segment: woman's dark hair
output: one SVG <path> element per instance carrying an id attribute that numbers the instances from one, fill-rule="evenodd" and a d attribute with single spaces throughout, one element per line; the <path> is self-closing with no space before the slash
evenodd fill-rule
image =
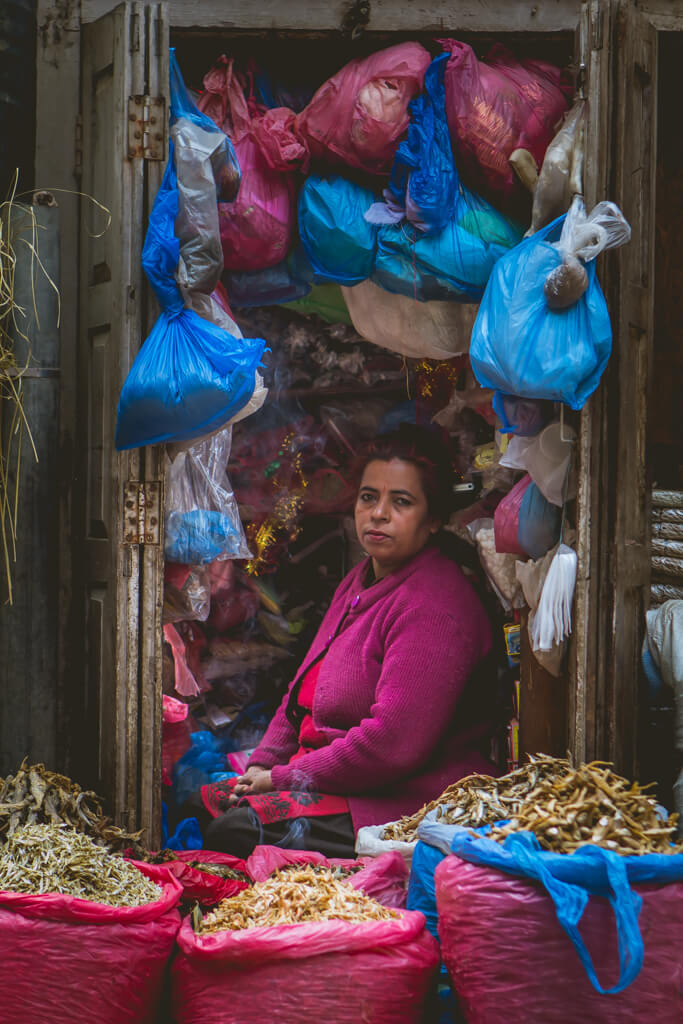
<path id="1" fill-rule="evenodd" d="M 443 524 L 448 522 L 453 506 L 454 473 L 448 444 L 437 431 L 403 422 L 395 431 L 376 437 L 364 450 L 358 466 L 358 483 L 366 466 L 373 461 L 387 461 L 398 459 L 413 464 L 419 472 L 430 515 Z"/>

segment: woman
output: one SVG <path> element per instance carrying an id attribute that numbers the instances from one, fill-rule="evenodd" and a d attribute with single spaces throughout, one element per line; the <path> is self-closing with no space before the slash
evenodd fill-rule
<path id="1" fill-rule="evenodd" d="M 365 462 L 355 508 L 356 533 L 369 558 L 350 572 L 338 588 L 305 660 L 242 777 L 203 787 L 205 847 L 246 857 L 258 842 L 318 850 L 328 856 L 352 856 L 355 832 L 363 825 L 385 823 L 418 809 L 452 782 L 472 772 L 493 770 L 485 755 L 491 738 L 490 673 L 491 627 L 478 596 L 457 565 L 439 551 L 438 533 L 448 518 L 452 496 L 452 472 L 443 450 L 431 437 L 413 427 L 376 440 Z"/>

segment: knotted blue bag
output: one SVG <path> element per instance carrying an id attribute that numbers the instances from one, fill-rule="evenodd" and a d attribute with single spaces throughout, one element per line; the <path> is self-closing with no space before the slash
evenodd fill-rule
<path id="1" fill-rule="evenodd" d="M 480 306 L 472 335 L 470 358 L 475 375 L 482 386 L 523 397 L 560 401 L 578 411 L 598 385 L 611 353 L 612 331 L 606 302 L 597 278 L 594 261 L 587 264 L 588 288 L 576 303 L 567 309 L 553 310 L 545 303 L 544 286 L 548 274 L 562 263 L 562 255 L 552 243 L 558 242 L 565 218 L 561 217 L 523 241 L 499 260 L 493 270 Z"/>
<path id="2" fill-rule="evenodd" d="M 593 845 L 582 847 L 570 854 L 558 854 L 542 850 L 536 837 L 530 832 L 511 833 L 502 844 L 453 825 L 454 833 L 450 848 L 455 855 L 468 862 L 539 882 L 553 901 L 558 921 L 571 940 L 594 988 L 602 994 L 615 994 L 622 991 L 635 980 L 643 964 L 644 945 L 638 922 L 642 899 L 630 886 L 640 883 L 664 884 L 683 881 L 683 854 L 645 854 L 641 856 L 621 856 L 609 850 Z M 597 977 L 591 956 L 579 931 L 581 917 L 592 895 L 603 897 L 609 901 L 615 916 L 621 974 L 616 986 L 604 990 Z"/>
<path id="3" fill-rule="evenodd" d="M 323 177 L 311 176 L 305 182 L 300 193 L 298 207 L 298 222 L 300 239 L 313 270 L 320 278 L 347 285 L 356 284 L 370 277 L 374 269 L 377 228 L 366 221 L 364 215 L 375 200 L 372 192 L 338 176 Z"/>
<path id="4" fill-rule="evenodd" d="M 255 374 L 265 347 L 263 339 L 239 339 L 186 308 L 175 278 L 180 249 L 174 230 L 178 209 L 178 192 L 173 143 L 170 143 L 168 164 L 150 216 L 142 256 L 142 265 L 163 310 L 135 360 L 122 389 L 118 407 L 115 441 L 118 450 L 162 442 L 194 440 L 214 431 L 227 423 L 248 401 L 254 390 Z M 171 60 L 171 118 L 186 117 L 206 130 L 218 131 L 213 122 L 196 110 L 189 97 L 172 53 Z"/>

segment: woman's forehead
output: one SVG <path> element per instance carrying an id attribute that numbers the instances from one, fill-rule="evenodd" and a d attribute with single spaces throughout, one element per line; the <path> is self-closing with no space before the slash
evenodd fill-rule
<path id="1" fill-rule="evenodd" d="M 374 460 L 368 463 L 364 470 L 360 485 L 376 489 L 407 490 L 416 495 L 423 493 L 422 481 L 418 468 L 411 462 L 405 461 L 399 458 L 393 458 L 389 460 Z"/>

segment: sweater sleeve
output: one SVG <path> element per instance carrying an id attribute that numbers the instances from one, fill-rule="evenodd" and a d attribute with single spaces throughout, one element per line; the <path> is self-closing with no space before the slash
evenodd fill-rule
<path id="1" fill-rule="evenodd" d="M 272 770 L 273 784 L 278 789 L 306 787 L 324 793 L 352 795 L 362 793 L 412 776 L 424 766 L 452 721 L 459 698 L 474 667 L 485 656 L 489 642 L 478 620 L 464 605 L 451 614 L 429 607 L 404 611 L 394 621 L 388 631 L 382 667 L 370 715 L 327 746 L 308 754 L 294 765 L 279 765 Z"/>
<path id="2" fill-rule="evenodd" d="M 250 758 L 247 767 L 258 766 L 270 769 L 277 765 L 285 765 L 298 748 L 298 739 L 296 731 L 286 716 L 286 710 L 291 690 L 290 686 L 269 725 L 261 741 Z"/>

